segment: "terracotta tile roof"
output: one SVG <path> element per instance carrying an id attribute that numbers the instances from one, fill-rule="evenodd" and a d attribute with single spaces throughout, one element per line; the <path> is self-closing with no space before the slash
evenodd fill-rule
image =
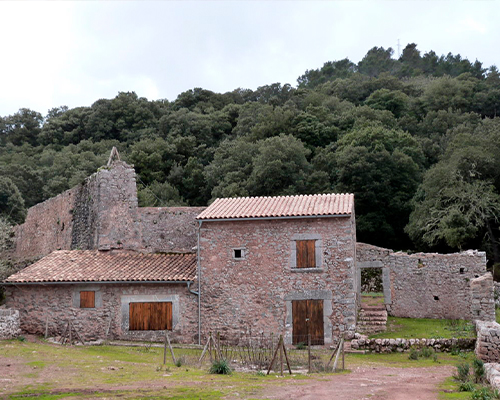
<path id="1" fill-rule="evenodd" d="M 196 276 L 196 254 L 191 253 L 179 254 L 148 254 L 121 251 L 113 252 L 71 250 L 59 250 L 52 253 L 33 264 L 6 279 L 4 282 L 21 283 L 52 282 L 102 282 L 125 281 L 131 282 L 152 281 L 162 282 L 167 281 L 193 281 Z"/>
<path id="2" fill-rule="evenodd" d="M 250 218 L 288 217 L 311 216 L 344 215 L 349 215 L 353 213 L 354 198 L 353 194 L 321 194 L 317 195 L 308 195 L 264 197 L 224 198 L 216 199 L 208 208 L 198 215 L 197 219 L 201 220 L 218 219 Z"/>

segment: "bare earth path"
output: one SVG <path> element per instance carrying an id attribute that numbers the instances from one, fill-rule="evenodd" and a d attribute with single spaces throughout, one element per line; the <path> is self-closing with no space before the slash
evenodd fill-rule
<path id="1" fill-rule="evenodd" d="M 425 368 L 363 367 L 357 367 L 349 374 L 327 376 L 322 380 L 317 380 L 306 382 L 302 381 L 292 385 L 288 384 L 282 387 L 274 387 L 265 389 L 260 395 L 265 398 L 288 400 L 294 399 L 313 400 L 325 399 L 346 400 L 437 400 L 439 386 L 445 379 L 453 374 L 453 367 L 449 365 Z"/>

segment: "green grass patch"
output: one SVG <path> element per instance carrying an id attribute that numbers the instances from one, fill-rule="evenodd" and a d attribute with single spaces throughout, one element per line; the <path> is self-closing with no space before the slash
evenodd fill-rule
<path id="1" fill-rule="evenodd" d="M 387 331 L 369 336 L 371 338 L 406 338 L 404 339 L 416 338 L 475 338 L 475 330 L 474 326 L 471 322 L 462 320 L 426 319 L 403 318 L 393 317 L 388 317 L 387 327 Z"/>
<path id="2" fill-rule="evenodd" d="M 438 397 L 439 400 L 461 400 L 470 399 L 470 392 L 463 392 L 459 391 L 459 385 L 461 384 L 452 377 L 449 377 L 440 385 Z"/>

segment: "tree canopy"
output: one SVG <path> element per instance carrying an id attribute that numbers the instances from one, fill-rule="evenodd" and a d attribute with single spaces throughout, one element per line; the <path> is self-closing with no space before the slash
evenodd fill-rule
<path id="1" fill-rule="evenodd" d="M 64 106 L 52 108 L 45 116 L 38 111 L 23 108 L 13 115 L 0 116 L 0 216 L 10 223 L 21 223 L 28 208 L 77 184 L 105 163 L 111 147 L 116 146 L 124 160 L 134 165 L 138 174 L 139 204 L 146 206 L 205 205 L 217 197 L 303 194 L 333 192 L 355 193 L 358 239 L 374 244 L 399 249 L 435 249 L 450 251 L 468 247 L 484 248 L 491 259 L 500 262 L 499 238 L 500 152 L 500 74 L 496 66 L 484 67 L 480 61 L 470 61 L 458 54 L 437 55 L 434 51 L 421 52 L 413 42 L 404 48 L 400 57 L 395 59 L 392 48 L 372 47 L 358 64 L 346 59 L 325 62 L 323 66 L 307 70 L 298 78 L 296 88 L 288 83 L 270 83 L 254 90 L 239 88 L 223 94 L 197 87 L 182 93 L 174 101 L 145 99 L 132 92 L 120 92 L 114 99 L 99 99 L 89 106 L 70 109 Z"/>

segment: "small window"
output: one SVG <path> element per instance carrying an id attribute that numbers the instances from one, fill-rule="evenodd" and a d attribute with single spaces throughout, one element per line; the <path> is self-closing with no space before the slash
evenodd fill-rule
<path id="1" fill-rule="evenodd" d="M 316 268 L 316 263 L 315 248 L 316 240 L 297 240 L 296 243 L 296 268 Z"/>
<path id="2" fill-rule="evenodd" d="M 245 249 L 243 248 L 234 248 L 233 251 L 233 259 L 238 260 L 246 259 L 245 258 Z"/>
<path id="3" fill-rule="evenodd" d="M 80 308 L 95 308 L 95 291 L 80 291 Z"/>

